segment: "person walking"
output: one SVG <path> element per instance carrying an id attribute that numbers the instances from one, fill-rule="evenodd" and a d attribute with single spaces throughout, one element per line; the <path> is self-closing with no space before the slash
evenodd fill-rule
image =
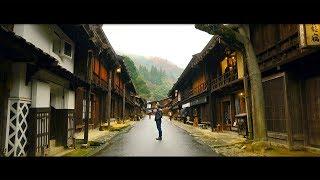
<path id="1" fill-rule="evenodd" d="M 169 111 L 169 116 L 170 122 L 172 119 L 172 113 L 173 112 Z"/>
<path id="2" fill-rule="evenodd" d="M 155 113 L 155 118 L 157 129 L 159 133 L 158 139 L 157 137 L 156 140 L 162 140 L 162 132 L 161 128 L 162 112 L 161 110 L 158 106 Z"/>

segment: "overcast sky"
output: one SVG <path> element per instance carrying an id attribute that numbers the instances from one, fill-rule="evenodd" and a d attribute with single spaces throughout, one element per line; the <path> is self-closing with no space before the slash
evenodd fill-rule
<path id="1" fill-rule="evenodd" d="M 106 35 L 114 49 L 114 50 L 119 51 L 125 53 L 129 53 L 147 56 L 155 56 L 167 59 L 168 60 L 182 68 L 185 68 L 191 59 L 193 54 L 199 53 L 205 46 L 208 43 L 212 36 L 202 31 L 195 29 L 194 25 L 147 25 L 104 25 L 103 29 Z"/>

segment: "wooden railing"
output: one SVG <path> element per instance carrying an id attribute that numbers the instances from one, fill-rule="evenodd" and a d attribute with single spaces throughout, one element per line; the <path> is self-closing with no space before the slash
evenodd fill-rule
<path id="1" fill-rule="evenodd" d="M 227 72 L 220 76 L 216 78 L 211 81 L 211 90 L 214 90 L 224 86 L 231 82 L 236 80 L 238 79 L 238 75 L 237 68 L 232 69 L 231 71 Z"/>
<path id="2" fill-rule="evenodd" d="M 187 99 L 194 96 L 198 95 L 206 91 L 208 86 L 208 83 L 206 82 L 201 83 L 199 86 L 198 86 L 195 88 L 188 90 L 184 91 L 181 93 L 182 97 L 182 99 Z"/>
<path id="3" fill-rule="evenodd" d="M 97 75 L 93 73 L 93 83 L 96 84 L 96 85 L 101 87 L 107 90 L 108 88 L 108 82 L 102 79 Z"/>
<path id="4" fill-rule="evenodd" d="M 277 42 L 272 46 L 256 54 L 259 61 L 260 66 L 260 70 L 265 68 L 270 67 L 276 64 L 298 56 L 299 53 L 301 53 L 299 50 L 299 39 L 298 32 L 296 32 L 284 38 Z"/>

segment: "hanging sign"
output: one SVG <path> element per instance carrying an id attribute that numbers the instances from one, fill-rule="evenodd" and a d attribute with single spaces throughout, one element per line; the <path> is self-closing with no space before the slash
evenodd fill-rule
<path id="1" fill-rule="evenodd" d="M 201 97 L 203 98 L 199 98 L 191 102 L 190 105 L 192 106 L 205 103 L 207 102 L 207 98 L 205 97 Z"/>
<path id="2" fill-rule="evenodd" d="M 300 24 L 299 27 L 300 45 L 301 48 L 314 47 L 320 47 L 320 24 Z"/>

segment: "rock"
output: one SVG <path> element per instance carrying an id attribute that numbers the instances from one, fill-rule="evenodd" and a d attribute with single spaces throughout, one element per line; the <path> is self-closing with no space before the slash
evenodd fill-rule
<path id="1" fill-rule="evenodd" d="M 248 147 L 244 145 L 244 146 L 241 147 L 241 150 L 243 150 L 247 148 Z"/>
<path id="2" fill-rule="evenodd" d="M 272 149 L 270 142 L 263 141 L 259 141 L 257 142 L 253 142 L 252 144 L 252 148 L 254 151 L 258 151 L 258 152 L 262 150 L 263 148 L 263 150 L 267 150 Z"/>

